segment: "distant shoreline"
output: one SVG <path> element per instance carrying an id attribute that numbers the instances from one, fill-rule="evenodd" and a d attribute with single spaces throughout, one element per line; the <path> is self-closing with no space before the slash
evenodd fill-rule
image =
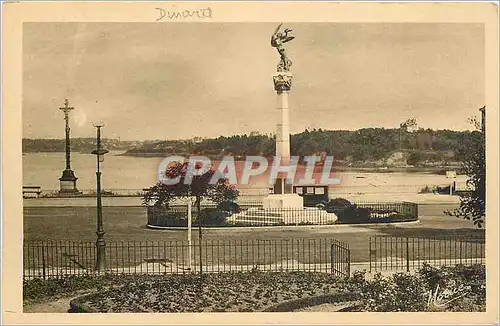
<path id="1" fill-rule="evenodd" d="M 373 173 L 429 173 L 443 175 L 445 174 L 447 170 L 457 170 L 459 166 L 416 166 L 389 166 L 385 167 L 381 166 L 357 166 L 335 165 L 334 163 L 333 169 L 337 172 L 350 172 Z M 142 158 L 154 158 L 165 157 L 165 154 L 155 153 L 132 153 L 122 150 L 114 150 L 111 152 L 115 152 L 114 156 L 120 156 Z M 39 152 L 24 152 L 21 154 L 46 153 L 65 153 L 63 152 L 45 152 L 41 151 Z M 213 160 L 218 160 L 218 158 L 207 156 Z M 236 158 L 236 161 L 242 162 L 245 160 Z M 82 152 L 74 152 L 81 154 L 89 154 Z"/>
<path id="2" fill-rule="evenodd" d="M 361 166 L 355 166 L 335 165 L 335 163 L 333 167 L 336 171 L 345 172 L 354 172 L 377 173 L 392 173 L 403 172 L 426 173 L 440 174 L 445 175 L 447 170 L 456 170 L 460 167 L 456 166 L 434 166 L 436 167 L 430 166 L 415 167 L 413 166 L 395 166 L 379 167 L 371 166 L 373 167 Z M 125 152 L 116 156 L 140 157 L 145 158 L 161 157 L 165 157 L 165 154 L 155 153 L 135 153 Z M 245 160 L 236 158 L 235 161 L 243 162 Z M 211 157 L 208 155 L 209 158 L 213 160 L 218 160 L 218 158 Z"/>

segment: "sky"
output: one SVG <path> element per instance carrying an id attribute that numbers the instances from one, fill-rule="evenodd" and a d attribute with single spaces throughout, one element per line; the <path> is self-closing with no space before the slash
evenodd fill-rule
<path id="1" fill-rule="evenodd" d="M 270 45 L 270 37 L 277 24 L 267 23 L 25 23 L 23 33 L 23 138 L 64 138 L 63 114 L 59 109 L 67 98 L 74 109 L 70 114 L 71 137 L 94 137 L 93 123 L 104 123 L 103 137 L 126 140 L 175 139 L 226 136 L 253 132 L 274 133 L 279 122 L 276 94 L 273 88 L 272 77 L 276 70 L 279 55 Z M 420 128 L 463 130 L 473 128 L 466 120 L 472 116 L 478 116 L 485 99 L 484 27 L 480 24 L 387 23 L 288 23 L 283 26 L 293 29 L 294 40 L 286 44 L 286 50 L 292 62 L 293 83 L 289 98 L 291 133 L 297 133 L 307 129 L 354 130 L 367 127 L 395 128 L 408 118 L 415 117 Z"/>

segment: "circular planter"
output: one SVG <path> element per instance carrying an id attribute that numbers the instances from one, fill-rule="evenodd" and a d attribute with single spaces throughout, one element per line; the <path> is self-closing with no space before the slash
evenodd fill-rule
<path id="1" fill-rule="evenodd" d="M 211 226 L 202 226 L 205 230 L 209 229 L 214 230 L 225 230 L 239 232 L 242 230 L 258 230 L 258 231 L 275 229 L 286 230 L 302 229 L 307 228 L 312 229 L 335 228 L 335 229 L 348 227 L 355 226 L 364 227 L 362 226 L 371 227 L 377 227 L 398 226 L 420 224 L 420 220 L 413 220 L 415 221 L 396 222 L 374 223 L 358 223 L 346 224 L 348 223 L 340 224 L 312 225 L 291 225 L 261 226 L 227 226 L 223 227 Z M 188 228 L 183 226 L 175 227 L 177 226 L 157 226 L 147 224 L 149 225 L 144 226 L 149 229 L 156 230 L 188 230 Z M 193 227 L 194 229 L 198 227 Z"/>
<path id="2" fill-rule="evenodd" d="M 289 211 L 272 210 L 268 212 L 261 207 L 252 207 L 237 213 L 232 214 L 220 211 L 209 211 L 210 215 L 204 218 L 203 228 L 223 229 L 256 228 L 297 227 L 354 225 L 381 226 L 418 223 L 418 205 L 410 202 L 396 203 L 365 203 L 353 204 L 354 209 L 343 207 L 330 207 L 324 210 L 316 208 L 304 208 L 298 216 L 296 211 L 290 211 L 292 221 L 286 213 Z M 147 214 L 148 218 L 147 227 L 152 229 L 183 230 L 187 229 L 187 211 L 178 207 L 169 210 L 153 207 L 148 207 Z M 334 215 L 336 219 L 330 220 L 328 216 L 323 216 L 322 213 Z M 192 227 L 196 227 L 195 222 Z"/>
<path id="3" fill-rule="evenodd" d="M 347 292 L 338 292 L 336 293 L 326 294 L 317 296 L 298 299 L 288 301 L 265 308 L 262 312 L 290 312 L 294 310 L 315 306 L 327 303 L 355 302 L 358 297 L 357 293 Z M 96 311 L 84 303 L 94 296 L 102 296 L 111 291 L 111 290 L 101 292 L 96 292 L 78 297 L 70 301 L 70 313 L 96 313 Z M 340 311 L 357 311 L 358 306 L 354 304 L 339 310 Z"/>

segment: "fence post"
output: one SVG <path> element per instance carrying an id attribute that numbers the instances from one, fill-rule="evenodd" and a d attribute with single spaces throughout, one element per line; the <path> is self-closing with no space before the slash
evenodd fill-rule
<path id="1" fill-rule="evenodd" d="M 462 239 L 460 239 L 459 246 L 460 244 L 459 249 L 459 254 L 460 264 L 462 264 Z"/>
<path id="2" fill-rule="evenodd" d="M 46 277 L 46 269 L 45 252 L 45 248 L 43 242 L 41 244 L 43 245 L 41 246 L 42 252 L 42 268 L 43 278 L 45 281 Z"/>
<path id="3" fill-rule="evenodd" d="M 350 249 L 348 243 L 347 245 L 347 278 L 350 278 L 350 264 L 351 260 L 350 255 Z"/>
<path id="4" fill-rule="evenodd" d="M 410 269 L 409 268 L 409 261 L 410 263 L 409 254 L 409 237 L 406 237 L 406 269 L 408 273 Z"/>
<path id="5" fill-rule="evenodd" d="M 191 198 L 188 198 L 188 215 L 187 217 L 188 229 L 188 268 L 190 272 L 192 269 L 192 205 Z"/>
<path id="6" fill-rule="evenodd" d="M 333 276 L 334 272 L 334 244 L 331 244 L 330 247 L 330 257 L 331 273 Z"/>

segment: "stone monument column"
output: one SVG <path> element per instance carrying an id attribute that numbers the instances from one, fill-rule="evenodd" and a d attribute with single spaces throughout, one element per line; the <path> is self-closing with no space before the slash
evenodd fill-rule
<path id="1" fill-rule="evenodd" d="M 280 31 L 282 24 L 280 24 L 271 37 L 271 46 L 277 49 L 280 59 L 277 66 L 277 72 L 273 77 L 274 89 L 277 94 L 277 108 L 280 112 L 281 118 L 281 123 L 277 124 L 276 147 L 276 157 L 281 157 L 280 166 L 287 166 L 290 162 L 290 132 L 289 109 L 288 98 L 292 83 L 292 73 L 289 71 L 292 64 L 285 51 L 284 44 L 294 39 L 294 37 L 288 34 L 293 30 L 287 29 Z M 274 194 L 270 195 L 263 200 L 263 206 L 265 209 L 270 208 L 303 208 L 303 197 L 293 193 L 293 185 L 286 182 L 286 178 L 283 178 L 284 174 L 277 178 L 273 186 Z"/>
<path id="2" fill-rule="evenodd" d="M 288 98 L 292 83 L 292 74 L 289 72 L 278 72 L 274 77 L 273 75 L 274 88 L 277 93 L 277 108 L 280 112 L 281 118 L 281 123 L 277 124 L 276 143 L 276 156 L 281 158 L 281 165 L 286 167 L 290 162 L 290 141 L 289 103 Z M 291 184 L 287 184 L 284 178 L 278 177 L 274 186 L 274 194 L 289 194 L 293 193 Z"/>

